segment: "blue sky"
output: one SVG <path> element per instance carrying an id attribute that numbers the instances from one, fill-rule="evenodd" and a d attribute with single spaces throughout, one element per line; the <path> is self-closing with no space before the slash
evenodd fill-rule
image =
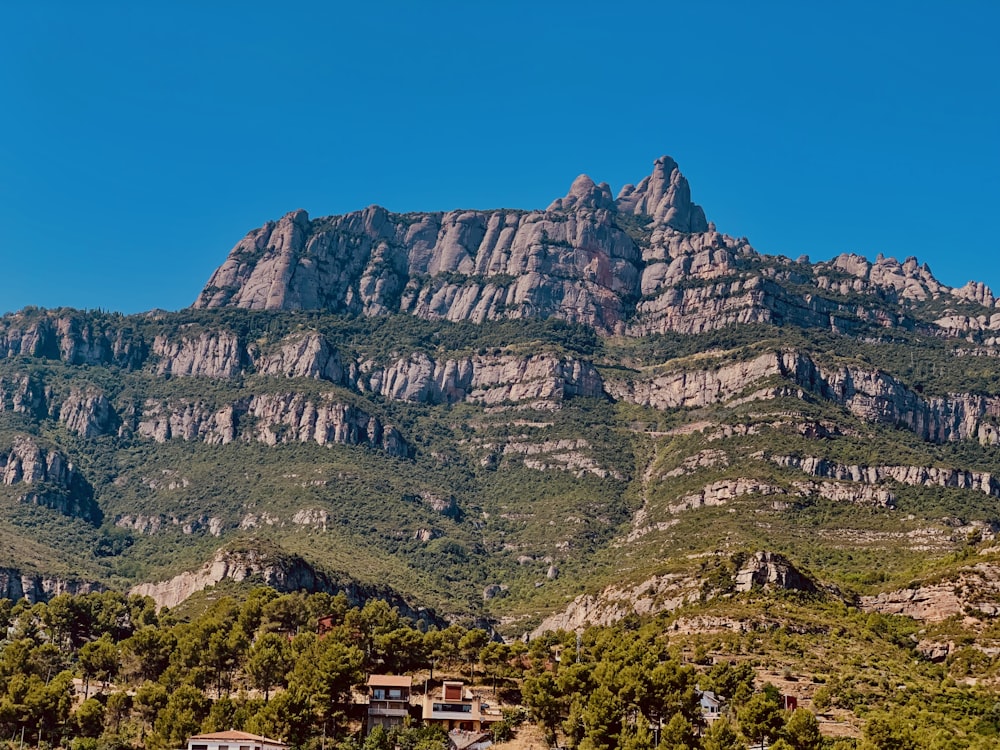
<path id="1" fill-rule="evenodd" d="M 1000 192 L 1000 2 L 640 2 L 368 3 L 212 1 L 118 2 L 0 3 L 4 42 L 0 49 L 0 312 L 33 305 L 137 311 L 188 306 L 231 247 L 249 230 L 300 206 L 315 216 L 347 212 L 376 202 L 396 211 L 545 206 L 583 172 L 617 189 L 646 175 L 657 155 L 673 155 L 691 183 L 694 198 L 723 232 L 747 236 L 761 252 L 825 259 L 841 252 L 920 258 L 949 286 L 982 279 L 1000 293 L 1000 249 L 994 224 Z"/>

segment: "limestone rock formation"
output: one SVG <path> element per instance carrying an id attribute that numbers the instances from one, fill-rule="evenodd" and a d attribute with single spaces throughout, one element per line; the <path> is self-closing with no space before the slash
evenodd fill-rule
<path id="1" fill-rule="evenodd" d="M 15 601 L 24 598 L 32 603 L 45 602 L 60 594 L 78 595 L 103 591 L 105 587 L 96 582 L 42 575 L 3 566 L 0 570 L 0 599 L 8 599 Z"/>
<path id="2" fill-rule="evenodd" d="M 562 611 L 548 617 L 530 633 L 530 638 L 534 639 L 547 632 L 561 630 L 570 631 L 591 625 L 610 625 L 632 614 L 645 615 L 671 611 L 699 599 L 701 587 L 700 581 L 694 577 L 675 574 L 669 574 L 655 577 L 634 585 L 623 584 L 608 586 L 596 595 L 579 595 Z"/>
<path id="3" fill-rule="evenodd" d="M 225 580 L 258 582 L 284 592 L 303 590 L 313 592 L 344 593 L 351 604 L 361 606 L 370 598 L 383 599 L 405 616 L 415 620 L 422 619 L 430 625 L 444 625 L 443 621 L 433 612 L 424 608 L 417 610 L 391 588 L 363 585 L 353 581 L 339 581 L 311 565 L 302 558 L 268 544 L 260 544 L 252 548 L 246 547 L 222 548 L 198 570 L 185 572 L 165 581 L 139 584 L 130 590 L 130 595 L 149 596 L 156 604 L 157 608 L 174 607 L 196 592 Z"/>
<path id="4" fill-rule="evenodd" d="M 54 509 L 65 515 L 77 517 L 99 526 L 103 514 L 93 498 L 93 490 L 66 455 L 60 451 L 41 447 L 33 438 L 26 436 L 16 436 L 8 449 L 0 449 L 0 481 L 7 486 L 25 486 L 19 501 Z"/>
<path id="5" fill-rule="evenodd" d="M 935 279 L 926 264 L 880 256 L 874 263 L 850 253 L 819 264 L 760 255 L 746 240 L 719 233 L 691 198 L 690 187 L 672 158 L 662 156 L 639 185 L 626 185 L 613 201 L 609 187 L 580 174 L 565 197 L 553 201 L 545 211 L 512 210 L 395 214 L 376 206 L 345 215 L 312 219 L 300 209 L 251 232 L 237 244 L 195 301 L 195 308 L 238 307 L 256 310 L 321 310 L 358 315 L 412 314 L 421 318 L 472 321 L 554 317 L 595 327 L 603 333 L 636 336 L 666 332 L 699 333 L 739 324 L 770 323 L 851 332 L 864 323 L 909 329 L 930 325 L 955 336 L 977 331 L 984 340 L 998 340 L 1000 318 L 992 292 L 980 283 L 952 290 Z M 952 301 L 956 308 L 930 321 L 912 317 L 909 306 L 935 300 Z M 982 306 L 983 314 L 968 315 L 968 303 Z"/>
<path id="6" fill-rule="evenodd" d="M 156 400 L 147 400 L 135 428 L 136 433 L 159 442 L 176 439 L 219 445 L 227 444 L 239 439 L 271 445 L 294 442 L 314 442 L 318 444 L 368 445 L 396 456 L 408 456 L 409 448 L 401 435 L 393 426 L 385 425 L 377 418 L 356 407 L 340 402 L 334 393 L 312 398 L 300 393 L 259 394 L 223 405 L 212 405 L 205 401 L 177 400 L 166 403 Z"/>
<path id="7" fill-rule="evenodd" d="M 814 582 L 802 574 L 783 556 L 767 551 L 759 551 L 746 560 L 735 576 L 735 591 L 742 592 L 751 590 L 754 586 L 811 592 L 815 592 L 817 588 Z"/>
<path id="8" fill-rule="evenodd" d="M 247 362 L 247 355 L 244 347 L 236 335 L 228 331 L 221 330 L 183 336 L 178 339 L 172 339 L 162 335 L 156 337 L 153 342 L 152 353 L 156 361 L 156 370 L 159 375 L 196 376 L 218 378 L 230 378 L 240 373 Z"/>
<path id="9" fill-rule="evenodd" d="M 927 622 L 939 622 L 955 617 L 991 622 L 1000 612 L 1000 567 L 994 562 L 982 562 L 971 565 L 956 572 L 939 582 L 914 585 L 908 588 L 861 597 L 861 605 L 864 610 L 888 614 L 902 615 Z"/>
<path id="10" fill-rule="evenodd" d="M 692 203 L 689 185 L 673 159 L 664 155 L 655 161 L 652 174 L 641 181 L 637 186 L 627 185 L 623 187 L 616 201 L 618 211 L 643 216 L 649 216 L 658 223 L 668 225 L 683 232 L 704 232 L 709 229 L 704 212 L 700 207 Z"/>
<path id="11" fill-rule="evenodd" d="M 64 361 L 69 364 L 106 365 L 110 364 L 130 369 L 140 366 L 146 355 L 145 342 L 127 325 L 121 325 L 121 319 L 103 316 L 96 317 L 82 312 L 43 311 L 31 309 L 4 318 L 0 323 L 0 359 L 17 356 L 25 356 Z"/>
<path id="12" fill-rule="evenodd" d="M 324 336 L 315 332 L 290 336 L 280 342 L 274 350 L 260 356 L 256 363 L 257 371 L 262 374 L 293 378 L 304 378 L 324 380 L 340 384 L 346 376 L 339 352 L 331 346 Z"/>
<path id="13" fill-rule="evenodd" d="M 86 389 L 74 388 L 60 407 L 59 420 L 71 431 L 85 438 L 90 438 L 102 435 L 115 434 L 121 421 L 105 394 L 94 389 Z"/>
<path id="14" fill-rule="evenodd" d="M 0 377 L 0 412 L 9 411 L 22 414 L 39 419 L 43 419 L 49 416 L 50 406 L 53 406 L 53 396 L 52 392 L 37 375 L 21 375 L 10 378 Z"/>

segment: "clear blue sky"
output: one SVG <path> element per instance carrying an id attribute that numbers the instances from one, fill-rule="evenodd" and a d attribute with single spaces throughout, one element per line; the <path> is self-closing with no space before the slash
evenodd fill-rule
<path id="1" fill-rule="evenodd" d="M 722 231 L 747 236 L 760 252 L 825 259 L 844 251 L 920 258 L 949 286 L 982 279 L 1000 293 L 1000 243 L 995 225 L 1000 188 L 1000 2 L 847 2 L 363 2 L 83 1 L 0 3 L 0 227 L 0 312 L 31 305 L 138 311 L 187 307 L 231 247 L 249 230 L 300 206 L 315 216 L 347 212 L 376 202 L 394 211 L 547 206 L 583 171 L 617 189 L 644 176 L 661 153 L 677 158 L 699 202 Z"/>

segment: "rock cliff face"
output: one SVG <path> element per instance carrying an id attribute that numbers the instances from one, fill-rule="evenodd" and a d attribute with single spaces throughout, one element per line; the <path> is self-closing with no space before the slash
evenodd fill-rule
<path id="1" fill-rule="evenodd" d="M 77 517 L 98 525 L 102 519 L 102 513 L 93 498 L 93 490 L 63 452 L 41 447 L 31 437 L 19 436 L 14 439 L 10 447 L 5 450 L 0 449 L 0 478 L 3 484 L 9 486 L 25 487 L 19 501 L 51 508 L 69 516 Z"/>
<path id="2" fill-rule="evenodd" d="M 925 398 L 888 373 L 847 367 L 832 370 L 817 365 L 809 355 L 792 351 L 762 354 L 752 360 L 725 365 L 709 370 L 683 370 L 647 378 L 640 377 L 629 380 L 608 380 L 604 387 L 613 399 L 660 409 L 691 408 L 731 401 L 754 385 L 760 385 L 772 378 L 784 379 L 803 391 L 815 394 L 847 408 L 857 416 L 868 421 L 904 426 L 925 440 L 940 443 L 972 438 L 986 444 L 995 444 L 1000 436 L 997 423 L 1000 412 L 1000 399 L 968 394 L 955 394 L 949 397 Z"/>
<path id="3" fill-rule="evenodd" d="M 104 587 L 98 583 L 22 572 L 12 568 L 0 568 L 0 599 L 6 598 L 15 601 L 25 598 L 31 603 L 44 602 L 60 594 L 85 594 L 103 591 Z"/>
<path id="4" fill-rule="evenodd" d="M 953 617 L 990 622 L 1000 613 L 1000 569 L 995 562 L 981 562 L 963 569 L 941 582 L 921 585 L 860 598 L 862 609 L 887 614 L 903 615 L 927 622 L 939 622 Z"/>
<path id="5" fill-rule="evenodd" d="M 49 406 L 53 401 L 51 389 L 47 387 L 38 376 L 26 375 L 17 375 L 11 378 L 0 377 L 0 412 L 7 411 L 21 414 L 38 419 L 43 419 L 49 416 Z"/>
<path id="6" fill-rule="evenodd" d="M 400 457 L 408 455 L 408 446 L 398 431 L 356 407 L 338 402 L 334 393 L 312 398 L 296 392 L 253 396 L 220 406 L 203 401 L 178 400 L 165 403 L 155 400 L 146 401 L 135 428 L 135 433 L 159 442 L 176 439 L 219 445 L 227 444 L 239 439 L 271 445 L 294 442 L 313 442 L 320 444 L 366 445 Z"/>
<path id="7" fill-rule="evenodd" d="M 811 475 L 872 485 L 882 484 L 887 480 L 910 486 L 925 487 L 947 487 L 972 490 L 1000 498 L 1000 483 L 990 473 L 938 467 L 842 465 L 826 459 L 815 457 L 771 456 L 770 460 L 781 466 L 793 467 Z"/>
<path id="8" fill-rule="evenodd" d="M 426 403 L 456 403 L 461 401 L 489 405 L 526 401 L 541 402 L 557 402 L 574 397 L 604 398 L 603 384 L 597 369 L 590 362 L 548 354 L 525 357 L 510 355 L 478 356 L 457 360 L 435 361 L 419 351 L 384 368 L 378 368 L 371 362 L 362 363 L 360 370 L 367 380 L 358 383 L 362 391 L 369 390 L 390 399 Z"/>
<path id="9" fill-rule="evenodd" d="M 132 588 L 129 594 L 152 597 L 158 608 L 175 606 L 196 592 L 225 580 L 258 582 L 284 592 L 303 590 L 313 592 L 344 593 L 352 605 L 363 605 L 368 599 L 377 598 L 385 600 L 402 614 L 415 620 L 421 619 L 431 625 L 444 625 L 443 621 L 430 610 L 414 608 L 395 592 L 387 588 L 369 587 L 353 582 L 339 582 L 312 566 L 300 557 L 270 547 L 266 549 L 221 549 L 197 571 L 183 573 L 167 581 L 141 584 Z"/>
<path id="10" fill-rule="evenodd" d="M 176 340 L 169 339 L 165 336 L 157 336 L 153 342 L 152 353 L 157 361 L 156 368 L 157 373 L 178 376 L 196 376 L 220 378 L 228 378 L 239 374 L 246 364 L 247 356 L 237 336 L 227 331 L 203 332 L 196 336 L 186 336 Z"/>
<path id="11" fill-rule="evenodd" d="M 581 174 L 567 193 L 543 211 L 464 211 L 400 215 L 375 206 L 350 214 L 311 220 L 304 210 L 295 211 L 248 234 L 213 275 L 195 303 L 197 309 L 233 306 L 256 310 L 320 309 L 340 313 L 380 316 L 394 311 L 431 319 L 470 321 L 555 317 L 592 326 L 605 333 L 639 336 L 670 331 L 697 333 L 738 324 L 769 323 L 850 331 L 862 323 L 911 329 L 918 325 L 958 334 L 1000 330 L 1000 315 L 992 312 L 998 302 L 982 284 L 952 289 L 935 280 L 926 264 L 880 257 L 873 263 L 851 254 L 818 264 L 760 255 L 744 240 L 718 233 L 692 199 L 689 186 L 673 159 L 663 157 L 655 161 L 652 174 L 635 185 L 626 185 L 612 201 L 610 188 Z M 909 312 L 909 307 L 941 299 L 983 306 L 983 314 L 949 313 L 944 316 Z"/>
<path id="12" fill-rule="evenodd" d="M 652 577 L 636 585 L 611 585 L 595 595 L 580 595 L 563 610 L 545 619 L 529 636 L 533 639 L 549 631 L 564 630 L 569 631 L 590 625 L 610 625 L 632 614 L 647 615 L 673 611 L 704 596 L 716 596 L 719 592 L 705 590 L 699 577 L 674 574 Z M 797 570 L 787 559 L 775 553 L 761 550 L 748 558 L 735 574 L 732 585 L 737 592 L 749 591 L 754 587 L 786 589 L 813 593 L 818 591 L 816 584 Z"/>
<path id="13" fill-rule="evenodd" d="M 130 326 L 120 325 L 120 321 L 97 320 L 83 312 L 73 312 L 64 314 L 60 312 L 28 311 L 20 315 L 6 318 L 0 326 L 0 359 L 19 355 L 65 361 L 70 364 L 104 365 L 111 364 L 129 368 L 137 367 L 146 356 L 145 346 L 141 339 L 135 335 Z"/>
<path id="14" fill-rule="evenodd" d="M 60 407 L 59 419 L 68 429 L 84 438 L 90 438 L 102 435 L 115 434 L 120 424 L 120 419 L 105 394 L 93 389 L 82 389 L 74 388 Z"/>
<path id="15" fill-rule="evenodd" d="M 783 556 L 767 551 L 759 551 L 751 556 L 738 571 L 735 578 L 735 588 L 737 592 L 749 591 L 756 586 L 767 588 L 813 592 L 817 590 L 815 583 L 801 573 Z"/>
<path id="16" fill-rule="evenodd" d="M 275 349 L 260 356 L 256 363 L 257 370 L 260 374 L 291 378 L 306 378 L 324 380 L 339 384 L 345 380 L 345 372 L 339 352 L 331 346 L 325 337 L 318 333 L 313 332 L 289 337 L 281 342 Z"/>

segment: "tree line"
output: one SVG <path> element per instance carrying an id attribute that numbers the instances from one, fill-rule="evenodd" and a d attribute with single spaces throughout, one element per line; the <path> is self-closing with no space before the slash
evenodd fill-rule
<path id="1" fill-rule="evenodd" d="M 742 749 L 750 742 L 797 750 L 855 746 L 823 744 L 815 715 L 806 710 L 782 711 L 776 689 L 758 685 L 750 662 L 722 662 L 707 669 L 686 664 L 655 623 L 590 628 L 580 634 L 559 632 L 528 642 L 501 643 L 484 630 L 453 625 L 441 629 L 408 620 L 380 599 L 353 607 L 344 595 L 291 593 L 259 586 L 241 600 L 223 595 L 198 615 L 183 620 L 167 610 L 157 612 L 151 599 L 112 592 L 57 596 L 46 603 L 0 600 L 0 723 L 0 742 L 90 750 L 161 749 L 183 747 L 190 734 L 237 729 L 282 739 L 303 750 L 331 747 L 341 750 L 427 750 L 443 746 L 442 733 L 415 729 L 360 737 L 348 717 L 353 691 L 371 673 L 459 675 L 492 687 L 506 705 L 518 705 L 540 727 L 550 745 L 561 743 L 575 750 Z M 913 748 L 905 730 L 887 720 L 873 723 L 886 739 L 870 738 L 864 748 Z M 728 697 L 730 714 L 706 726 L 698 699 L 703 689 Z M 522 716 L 512 709 L 495 729 L 496 740 L 508 737 Z"/>

